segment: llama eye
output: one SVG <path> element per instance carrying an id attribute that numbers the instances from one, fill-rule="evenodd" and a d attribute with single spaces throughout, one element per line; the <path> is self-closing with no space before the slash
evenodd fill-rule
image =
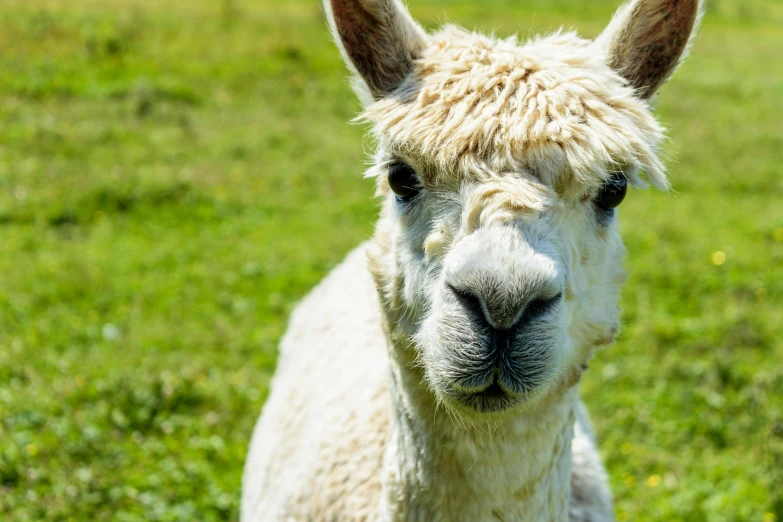
<path id="1" fill-rule="evenodd" d="M 605 210 L 611 210 L 618 206 L 623 200 L 627 191 L 627 179 L 621 175 L 615 175 L 604 183 L 594 200 L 595 204 L 599 207 Z"/>
<path id="2" fill-rule="evenodd" d="M 389 185 L 393 192 L 402 200 L 406 201 L 412 199 L 420 190 L 420 183 L 415 171 L 412 167 L 404 163 L 394 163 L 389 167 L 388 178 Z"/>

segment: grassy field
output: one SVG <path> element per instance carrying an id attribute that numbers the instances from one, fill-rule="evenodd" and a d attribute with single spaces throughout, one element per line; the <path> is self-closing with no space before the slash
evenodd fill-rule
<path id="1" fill-rule="evenodd" d="M 316 0 L 72 0 L 4 0 L 0 5 L 0 519 L 11 521 L 236 521 L 243 455 L 275 365 L 276 346 L 292 306 L 354 245 L 369 236 L 376 211 L 372 183 L 360 177 L 366 157 L 362 128 L 345 124 L 358 110 Z M 692 58 L 660 95 L 657 112 L 671 130 L 673 196 L 637 190 L 621 208 L 631 276 L 623 297 L 625 328 L 619 343 L 599 355 L 582 386 L 598 430 L 622 521 L 783 521 L 783 122 L 783 4 L 778 0 L 713 0 Z M 414 0 L 411 9 L 429 28 L 446 21 L 521 35 L 566 25 L 594 36 L 606 22 L 619 0 L 507 0 L 479 1 Z"/>

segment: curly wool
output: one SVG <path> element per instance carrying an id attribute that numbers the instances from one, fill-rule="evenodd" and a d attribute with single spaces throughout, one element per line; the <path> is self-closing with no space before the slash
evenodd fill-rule
<path id="1" fill-rule="evenodd" d="M 664 190 L 669 186 L 656 150 L 664 134 L 661 126 L 652 115 L 648 103 L 634 96 L 634 91 L 620 75 L 608 66 L 605 54 L 591 41 L 580 38 L 574 33 L 557 33 L 519 46 L 516 38 L 498 39 L 448 26 L 429 38 L 429 44 L 414 65 L 414 71 L 391 95 L 369 105 L 359 119 L 373 123 L 373 133 L 385 149 L 418 163 L 422 174 L 431 178 L 446 176 L 483 179 L 516 172 L 531 173 L 547 184 L 565 193 L 571 185 L 598 187 L 612 172 L 623 171 L 637 186 L 645 183 L 637 171 L 643 168 L 648 181 Z"/>

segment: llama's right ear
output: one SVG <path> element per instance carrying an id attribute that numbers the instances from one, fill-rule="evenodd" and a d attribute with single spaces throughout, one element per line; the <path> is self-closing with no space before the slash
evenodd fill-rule
<path id="1" fill-rule="evenodd" d="M 401 3 L 397 0 L 323 0 L 332 31 L 346 62 L 362 81 L 360 88 L 367 91 L 372 98 L 377 100 L 389 94 L 397 88 L 412 70 L 413 62 L 425 46 L 426 40 L 424 31 L 413 19 Z M 365 97 L 363 92 L 359 92 L 360 97 Z"/>

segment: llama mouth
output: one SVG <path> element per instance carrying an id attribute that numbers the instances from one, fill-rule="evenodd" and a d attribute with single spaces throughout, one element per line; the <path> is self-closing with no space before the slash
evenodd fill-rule
<path id="1" fill-rule="evenodd" d="M 496 371 L 493 380 L 491 384 L 483 390 L 478 392 L 464 392 L 457 394 L 456 398 L 459 403 L 478 413 L 488 413 L 501 412 L 509 409 L 518 403 L 519 399 L 505 390 L 501 383 L 497 372 Z"/>

